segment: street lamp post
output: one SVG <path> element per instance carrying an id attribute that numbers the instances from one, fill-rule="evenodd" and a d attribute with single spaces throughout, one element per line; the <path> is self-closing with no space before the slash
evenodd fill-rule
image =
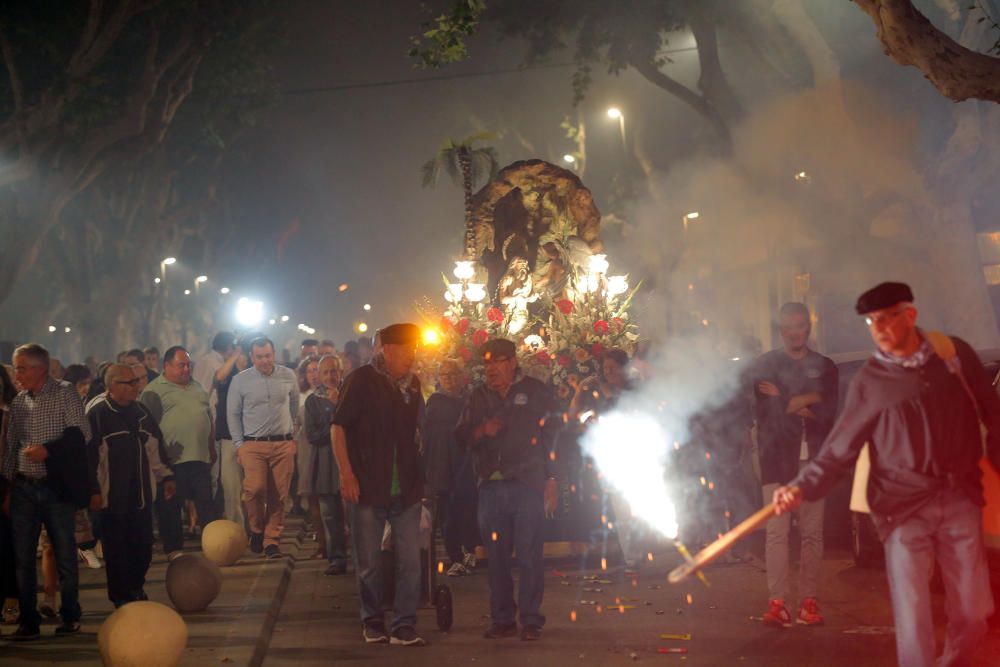
<path id="1" fill-rule="evenodd" d="M 625 120 L 623 112 L 617 107 L 611 106 L 613 107 L 608 108 L 607 113 L 608 117 L 613 120 L 618 120 L 619 124 L 623 150 L 627 150 L 625 127 Z"/>

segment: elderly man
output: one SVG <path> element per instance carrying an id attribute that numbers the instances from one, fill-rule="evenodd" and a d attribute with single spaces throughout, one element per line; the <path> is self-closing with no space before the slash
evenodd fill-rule
<path id="1" fill-rule="evenodd" d="M 152 559 L 153 529 L 153 505 L 157 495 L 157 484 L 162 483 L 165 500 L 171 500 L 175 491 L 174 475 L 167 464 L 167 456 L 161 431 L 147 408 L 137 401 L 140 380 L 145 380 L 144 370 L 114 363 L 105 373 L 106 396 L 87 413 L 92 434 L 88 454 L 101 490 L 101 522 L 109 599 L 116 608 L 130 602 L 148 599 L 144 591 L 145 577 Z"/>
<path id="2" fill-rule="evenodd" d="M 100 502 L 96 480 L 87 470 L 85 444 L 91 432 L 74 386 L 49 377 L 49 353 L 37 343 L 17 347 L 13 355 L 15 380 L 22 389 L 12 401 L 3 460 L 3 476 L 14 485 L 7 493 L 15 543 L 16 569 L 20 602 L 20 626 L 10 639 L 20 641 L 39 639 L 40 618 L 37 608 L 36 552 L 41 526 L 45 526 L 54 550 L 60 583 L 62 624 L 56 629 L 56 636 L 79 633 L 81 612 L 78 600 L 78 563 L 74 531 L 76 510 L 86 504 L 81 496 L 89 496 L 91 508 L 96 510 Z"/>
<path id="3" fill-rule="evenodd" d="M 773 499 L 782 513 L 797 507 L 801 501 L 821 498 L 852 468 L 866 442 L 871 449 L 871 471 L 867 491 L 872 517 L 883 541 L 896 630 L 897 654 L 900 665 L 922 667 L 934 664 L 935 646 L 929 582 L 935 561 L 940 565 L 948 612 L 948 629 L 940 665 L 969 665 L 977 644 L 987 631 L 987 619 L 994 610 L 982 534 L 983 492 L 979 462 L 984 450 L 980 422 L 986 427 L 987 455 L 993 466 L 1000 471 L 1000 400 L 973 349 L 964 340 L 918 329 L 912 291 L 903 283 L 882 283 L 859 297 L 855 310 L 864 317 L 877 349 L 851 382 L 843 412 L 816 458 L 788 484 L 775 490 Z"/>
<path id="4" fill-rule="evenodd" d="M 382 330 L 383 349 L 370 363 L 351 372 L 345 380 L 333 421 L 334 452 L 340 472 L 341 493 L 348 506 L 365 642 L 421 647 L 427 643 L 416 631 L 416 614 L 421 582 L 419 531 L 423 485 L 417 430 L 423 402 L 419 380 L 411 373 L 420 332 L 417 326 L 407 323 L 391 325 Z M 386 632 L 383 611 L 384 592 L 379 556 L 384 528 L 387 521 L 391 527 L 396 569 L 394 613 L 390 634 Z"/>
<path id="5" fill-rule="evenodd" d="M 216 457 L 213 426 L 207 392 L 191 378 L 191 359 L 186 349 L 180 346 L 172 346 L 165 351 L 163 373 L 149 383 L 140 398 L 158 424 L 162 433 L 170 466 L 176 479 L 177 493 L 173 499 L 160 501 L 160 528 L 164 551 L 170 556 L 183 548 L 183 536 L 180 526 L 181 501 L 186 502 L 189 516 L 193 514 L 197 521 L 191 521 L 202 527 L 214 519 L 214 507 L 211 501 L 211 467 Z"/>
<path id="6" fill-rule="evenodd" d="M 495 339 L 483 344 L 481 351 L 485 367 L 485 383 L 476 387 L 471 394 L 456 429 L 458 444 L 473 455 L 479 482 L 479 527 L 487 550 L 490 587 L 491 624 L 483 636 L 490 639 L 514 636 L 518 632 L 515 617 L 518 608 L 513 596 L 512 557 L 516 549 L 519 568 L 520 639 L 527 641 L 540 639 L 545 619 L 540 610 L 544 589 L 543 566 L 543 527 L 545 516 L 554 512 L 557 500 L 557 488 L 554 465 L 550 456 L 561 420 L 550 415 L 555 405 L 547 387 L 538 380 L 524 375 L 519 369 L 514 342 L 502 339 Z"/>
<path id="7" fill-rule="evenodd" d="M 237 453 L 237 459 L 244 471 L 243 498 L 250 528 L 250 548 L 255 553 L 263 553 L 268 559 L 281 558 L 279 544 L 284 525 L 284 501 L 288 495 L 295 466 L 296 444 L 293 435 L 293 425 L 299 409 L 299 391 L 295 371 L 275 363 L 274 343 L 266 338 L 257 338 L 250 343 L 251 367 L 239 373 L 231 382 L 226 403 L 228 427 Z"/>

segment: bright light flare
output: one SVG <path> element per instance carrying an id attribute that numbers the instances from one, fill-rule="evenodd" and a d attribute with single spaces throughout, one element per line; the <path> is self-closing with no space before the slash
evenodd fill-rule
<path id="1" fill-rule="evenodd" d="M 563 157 L 564 162 L 569 163 L 567 164 L 572 164 L 576 162 L 576 157 L 571 154 L 565 154 Z"/>
<path id="2" fill-rule="evenodd" d="M 163 265 L 171 265 L 175 264 L 177 260 L 176 259 L 175 257 L 167 257 L 162 260 Z"/>
<path id="3" fill-rule="evenodd" d="M 623 115 L 622 111 L 616 107 L 610 107 L 607 111 L 607 116 L 612 119 L 620 119 Z"/>
<path id="4" fill-rule="evenodd" d="M 458 279 L 462 281 L 467 281 L 472 279 L 475 275 L 474 261 L 464 260 L 455 261 L 455 267 L 452 274 Z"/>
<path id="5" fill-rule="evenodd" d="M 589 257 L 588 262 L 588 269 L 590 273 L 597 274 L 603 274 L 607 272 L 609 265 L 605 254 L 594 254 Z"/>
<path id="6" fill-rule="evenodd" d="M 371 304 L 366 303 L 366 304 L 363 305 L 363 310 L 367 311 L 371 311 L 372 307 Z"/>
<path id="7" fill-rule="evenodd" d="M 359 333 L 366 333 L 368 330 L 368 326 L 365 322 L 361 322 L 357 324 L 356 329 Z"/>
<path id="8" fill-rule="evenodd" d="M 617 296 L 623 294 L 628 291 L 629 287 L 627 276 L 621 275 L 609 276 L 608 281 L 607 291 L 610 296 Z"/>
<path id="9" fill-rule="evenodd" d="M 220 287 L 220 293 L 224 295 L 230 293 L 230 288 L 226 287 L 222 287 L 221 289 Z"/>
<path id="10" fill-rule="evenodd" d="M 339 285 L 338 290 L 340 292 L 346 292 L 348 288 L 348 284 L 346 283 L 341 283 L 343 284 Z"/>
<path id="11" fill-rule="evenodd" d="M 422 337 L 424 344 L 429 345 L 437 345 L 440 341 L 440 335 L 438 331 L 432 328 L 428 328 L 423 330 Z"/>
<path id="12" fill-rule="evenodd" d="M 203 283 L 208 281 L 208 277 L 205 275 L 200 275 L 195 278 L 195 282 L 198 283 Z"/>
<path id="13" fill-rule="evenodd" d="M 161 282 L 161 278 L 157 277 L 154 278 L 154 283 L 156 284 L 160 284 Z"/>
<path id="14" fill-rule="evenodd" d="M 263 319 L 264 306 L 262 301 L 256 300 L 252 300 L 246 297 L 242 297 L 238 301 L 236 306 L 235 315 L 237 322 L 242 325 L 248 327 L 252 327 L 258 325 Z"/>
<path id="15" fill-rule="evenodd" d="M 184 292 L 185 295 L 189 295 L 191 294 L 191 290 L 189 289 L 185 289 Z"/>
<path id="16" fill-rule="evenodd" d="M 51 333 L 52 333 L 56 332 L 57 328 L 57 327 L 53 325 L 49 325 L 48 327 L 48 331 Z"/>
<path id="17" fill-rule="evenodd" d="M 638 412 L 633 413 L 611 412 L 601 417 L 600 421 L 592 425 L 585 435 L 582 444 L 607 482 L 613 486 L 630 505 L 633 515 L 639 518 L 666 537 L 672 539 L 677 536 L 678 528 L 674 506 L 665 481 L 665 461 L 669 442 L 659 423 L 649 415 Z M 627 455 L 623 452 L 622 444 L 627 442 L 629 447 Z"/>

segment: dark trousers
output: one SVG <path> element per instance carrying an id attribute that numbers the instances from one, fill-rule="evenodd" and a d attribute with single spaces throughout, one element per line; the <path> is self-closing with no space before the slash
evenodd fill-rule
<path id="1" fill-rule="evenodd" d="M 478 522 L 478 499 L 474 484 L 470 493 L 466 490 L 454 489 L 449 492 L 439 494 L 436 505 L 438 513 L 438 519 L 446 552 L 450 561 L 459 564 L 463 559 L 463 550 L 471 554 L 480 542 L 480 532 Z"/>
<path id="2" fill-rule="evenodd" d="M 46 527 L 49 539 L 53 547 L 60 584 L 61 605 L 59 612 L 64 622 L 71 623 L 78 622 L 82 614 L 78 599 L 78 569 L 77 550 L 74 533 L 76 508 L 60 500 L 45 482 L 30 482 L 17 480 L 12 491 L 10 510 L 14 536 L 17 582 L 19 590 L 20 612 L 20 624 L 29 628 L 37 628 L 41 620 L 37 607 L 37 582 L 36 551 L 42 524 Z"/>
<path id="3" fill-rule="evenodd" d="M 514 549 L 518 555 L 520 619 L 521 625 L 544 626 L 545 618 L 540 611 L 544 588 L 543 568 L 544 526 L 544 509 L 543 492 L 518 480 L 484 481 L 479 489 L 478 517 L 483 542 L 487 549 L 491 616 L 494 623 L 509 624 L 514 622 L 518 607 L 514 600 L 512 570 Z"/>
<path id="4" fill-rule="evenodd" d="M 16 581 L 15 552 L 13 533 L 10 517 L 0 511 L 0 601 L 5 599 L 18 597 L 18 590 Z"/>
<path id="5" fill-rule="evenodd" d="M 322 494 L 317 496 L 320 516 L 326 537 L 326 548 L 328 563 L 336 565 L 346 565 L 347 555 L 347 550 L 345 530 L 345 516 L 341 494 Z"/>
<path id="6" fill-rule="evenodd" d="M 203 527 L 217 518 L 211 494 L 211 467 L 209 463 L 198 461 L 191 461 L 170 465 L 176 479 L 177 493 L 181 501 L 192 501 L 195 505 L 198 514 L 197 525 Z"/>
<path id="7" fill-rule="evenodd" d="M 164 499 L 163 483 L 159 483 L 157 497 L 155 504 L 156 521 L 163 550 L 166 555 L 176 551 L 180 551 L 183 547 L 183 533 L 181 511 L 183 502 L 178 492 L 169 500 Z"/>
<path id="8" fill-rule="evenodd" d="M 143 590 L 146 575 L 152 559 L 152 510 L 148 508 L 125 513 L 101 512 L 101 519 L 104 530 L 103 546 L 109 599 L 117 608 L 129 602 L 147 599 Z"/>

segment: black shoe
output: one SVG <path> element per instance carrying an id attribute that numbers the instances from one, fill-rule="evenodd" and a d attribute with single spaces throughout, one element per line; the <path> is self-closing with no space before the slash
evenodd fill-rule
<path id="1" fill-rule="evenodd" d="M 541 639 L 541 627 L 532 625 L 526 625 L 522 628 L 520 637 L 522 641 L 533 641 Z"/>
<path id="2" fill-rule="evenodd" d="M 270 559 L 276 559 L 280 558 L 284 555 L 279 549 L 277 545 L 269 545 L 264 548 L 264 554 L 265 558 Z"/>
<path id="3" fill-rule="evenodd" d="M 482 636 L 487 639 L 492 639 L 512 637 L 516 636 L 518 631 L 516 623 L 492 623 Z"/>
<path id="4" fill-rule="evenodd" d="M 249 540 L 249 547 L 252 553 L 259 554 L 264 551 L 263 542 L 264 537 L 263 533 L 251 533 Z"/>
<path id="5" fill-rule="evenodd" d="M 416 632 L 414 628 L 409 626 L 403 626 L 393 632 L 389 643 L 393 645 L 412 646 L 424 646 L 429 643 Z"/>
<path id="6" fill-rule="evenodd" d="M 14 633 L 6 637 L 7 640 L 12 641 L 31 641 L 38 640 L 41 635 L 38 627 L 31 627 L 23 625 L 20 625 Z"/>
<path id="7" fill-rule="evenodd" d="M 365 642 L 369 644 L 382 643 L 389 643 L 389 637 L 383 623 L 372 622 L 363 625 L 363 638 Z"/>
<path id="8" fill-rule="evenodd" d="M 328 566 L 324 572 L 325 575 L 329 576 L 342 575 L 347 573 L 347 567 L 345 563 L 333 563 Z"/>
<path id="9" fill-rule="evenodd" d="M 55 636 L 58 637 L 67 636 L 76 634 L 80 632 L 81 626 L 79 622 L 64 622 L 55 629 Z"/>

